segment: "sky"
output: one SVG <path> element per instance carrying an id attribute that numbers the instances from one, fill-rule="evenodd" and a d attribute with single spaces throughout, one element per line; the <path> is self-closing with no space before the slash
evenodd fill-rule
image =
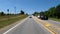
<path id="1" fill-rule="evenodd" d="M 41 11 L 45 11 L 49 9 L 50 7 L 54 7 L 58 5 L 59 3 L 60 5 L 60 0 L 0 0 L 0 12 L 3 11 L 4 13 L 8 13 L 7 10 L 8 9 L 9 9 L 9 13 L 15 13 L 15 11 L 14 7 L 16 7 L 16 13 L 17 13 L 21 12 L 19 11 L 22 10 L 26 13 L 31 14 L 35 12 L 35 11 L 40 12 Z"/>

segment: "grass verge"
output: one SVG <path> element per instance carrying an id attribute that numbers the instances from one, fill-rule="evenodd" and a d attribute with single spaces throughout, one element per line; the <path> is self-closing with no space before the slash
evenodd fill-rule
<path id="1" fill-rule="evenodd" d="M 27 17 L 27 15 L 22 15 L 22 16 L 14 18 L 12 18 L 0 21 L 0 28 L 2 28 L 9 25 L 14 23 L 19 20 L 21 20 Z"/>
<path id="2" fill-rule="evenodd" d="M 48 19 L 60 22 L 60 19 L 54 18 L 50 18 Z"/>

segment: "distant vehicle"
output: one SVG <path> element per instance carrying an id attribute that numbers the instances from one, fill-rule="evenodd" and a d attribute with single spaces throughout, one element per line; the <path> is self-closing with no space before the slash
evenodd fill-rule
<path id="1" fill-rule="evenodd" d="M 29 16 L 29 18 L 32 18 L 32 16 Z"/>
<path id="2" fill-rule="evenodd" d="M 29 15 L 29 18 L 32 18 L 32 15 Z"/>
<path id="3" fill-rule="evenodd" d="M 31 16 L 28 18 L 33 18 Z"/>

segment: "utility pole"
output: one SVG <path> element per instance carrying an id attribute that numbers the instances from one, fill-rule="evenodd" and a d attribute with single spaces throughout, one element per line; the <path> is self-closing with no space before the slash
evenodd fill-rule
<path id="1" fill-rule="evenodd" d="M 7 13 L 8 19 L 9 22 L 9 9 L 7 9 L 8 15 Z"/>
<path id="2" fill-rule="evenodd" d="M 8 14 L 9 16 L 9 9 L 7 9 Z"/>
<path id="3" fill-rule="evenodd" d="M 15 11 L 14 11 L 16 15 L 16 8 L 15 6 L 14 9 Z"/>

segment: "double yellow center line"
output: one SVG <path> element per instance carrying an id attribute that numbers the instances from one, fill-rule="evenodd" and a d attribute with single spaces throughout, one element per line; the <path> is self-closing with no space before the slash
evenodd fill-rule
<path id="1" fill-rule="evenodd" d="M 39 19 L 33 16 L 32 16 L 34 20 L 40 24 L 50 32 L 52 33 L 50 34 L 58 34 L 54 32 L 48 28 L 49 26 L 50 28 L 51 24 L 46 22 L 47 23 L 43 23 L 42 20 Z"/>

